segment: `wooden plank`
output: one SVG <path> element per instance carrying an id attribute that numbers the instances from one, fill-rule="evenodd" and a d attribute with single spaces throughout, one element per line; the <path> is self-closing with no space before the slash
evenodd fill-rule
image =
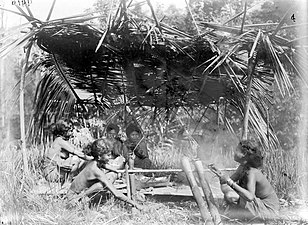
<path id="1" fill-rule="evenodd" d="M 131 173 L 155 173 L 172 172 L 184 172 L 183 169 L 132 169 L 134 170 L 130 169 L 126 172 Z M 237 168 L 226 168 L 224 169 L 219 169 L 222 171 L 236 171 Z M 118 173 L 125 173 L 125 170 L 117 170 Z M 212 172 L 208 169 L 204 169 L 205 172 Z M 193 170 L 191 171 L 195 171 L 197 170 Z"/>

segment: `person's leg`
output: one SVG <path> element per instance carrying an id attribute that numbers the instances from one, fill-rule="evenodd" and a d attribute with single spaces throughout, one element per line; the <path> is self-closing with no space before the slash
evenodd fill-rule
<path id="1" fill-rule="evenodd" d="M 60 173 L 60 169 L 55 162 L 54 162 L 50 160 L 46 160 L 44 163 L 42 172 L 45 178 L 48 182 L 60 182 L 60 177 L 61 179 Z"/>
<path id="2" fill-rule="evenodd" d="M 260 219 L 264 220 L 277 218 L 278 212 L 277 212 L 272 208 L 271 208 L 269 204 L 268 205 L 265 199 L 261 200 L 261 199 L 256 197 L 253 201 L 249 202 L 242 198 L 241 197 L 239 201 L 239 205 L 242 209 L 243 208 L 249 212 L 255 219 Z"/>
<path id="3" fill-rule="evenodd" d="M 102 191 L 106 190 L 105 189 L 104 185 L 100 182 L 96 182 L 98 183 L 94 183 L 91 187 L 87 189 L 84 193 L 86 196 L 90 196 L 95 193 Z"/>
<path id="4" fill-rule="evenodd" d="M 106 175 L 109 181 L 113 184 L 116 180 L 118 178 L 118 174 L 114 172 L 107 172 Z"/>
<path id="5" fill-rule="evenodd" d="M 94 184 L 88 189 L 83 194 L 89 198 L 89 205 L 90 207 L 99 205 L 105 202 L 106 202 L 106 200 L 110 198 L 110 194 L 107 190 L 102 183 L 98 182 Z"/>
<path id="6" fill-rule="evenodd" d="M 225 200 L 229 203 L 233 204 L 237 204 L 239 200 L 240 197 L 237 192 L 234 191 L 231 187 L 226 184 L 222 184 L 221 187 L 221 191 L 223 192 Z"/>
<path id="7" fill-rule="evenodd" d="M 251 213 L 249 209 L 248 209 L 241 203 L 244 199 L 239 196 L 233 189 L 226 185 L 222 185 L 222 187 L 221 188 L 224 194 L 224 198 L 227 204 L 227 206 L 224 211 L 223 213 L 226 217 L 234 219 L 239 219 L 241 220 L 252 219 L 256 217 Z"/>

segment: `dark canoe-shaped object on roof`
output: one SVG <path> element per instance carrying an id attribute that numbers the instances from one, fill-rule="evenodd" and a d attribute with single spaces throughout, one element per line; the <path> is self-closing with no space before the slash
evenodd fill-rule
<path id="1" fill-rule="evenodd" d="M 203 73 L 207 61 L 218 54 L 212 50 L 209 42 L 205 39 L 194 40 L 188 36 L 178 37 L 169 34 L 168 39 L 161 36 L 155 37 L 146 30 L 138 29 L 132 26 L 115 27 L 106 34 L 103 44 L 95 51 L 103 35 L 102 32 L 88 25 L 65 24 L 60 26 L 45 27 L 37 36 L 37 43 L 44 50 L 53 54 L 66 67 L 65 73 L 69 78 L 74 88 L 97 94 L 101 97 L 111 100 L 116 98 L 120 95 L 125 95 L 129 100 L 132 106 L 139 105 L 171 108 L 181 106 L 206 105 L 215 101 L 220 97 L 227 97 L 233 92 L 233 88 L 228 77 L 213 73 L 209 76 Z"/>

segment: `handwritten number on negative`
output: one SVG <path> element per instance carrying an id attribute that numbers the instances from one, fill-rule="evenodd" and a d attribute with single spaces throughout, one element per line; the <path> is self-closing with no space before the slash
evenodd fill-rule
<path id="1" fill-rule="evenodd" d="M 295 16 L 296 15 L 292 14 L 291 19 L 294 23 L 295 21 Z"/>

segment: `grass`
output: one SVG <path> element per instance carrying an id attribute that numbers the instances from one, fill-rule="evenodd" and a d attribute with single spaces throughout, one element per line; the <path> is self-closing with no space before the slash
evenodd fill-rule
<path id="1" fill-rule="evenodd" d="M 164 224 L 202 224 L 201 216 L 196 204 L 194 201 L 161 202 L 151 198 L 147 198 L 147 201 L 141 203 L 146 207 L 146 211 L 141 213 L 134 210 L 126 204 L 113 198 L 109 199 L 102 205 L 98 207 L 91 207 L 85 202 L 81 202 L 75 207 L 67 207 L 66 201 L 64 197 L 55 192 L 49 195 L 41 195 L 33 192 L 32 189 L 40 184 L 42 177 L 39 169 L 41 156 L 39 148 L 33 148 L 27 149 L 29 162 L 29 173 L 23 172 L 21 152 L 20 149 L 13 145 L 7 145 L 1 148 L 0 155 L 1 160 L 0 167 L 0 217 L 2 224 L 42 224 L 47 225 L 59 224 L 68 225 L 72 224 L 76 225 L 83 224 L 89 225 L 98 224 Z M 195 153 L 180 151 L 176 148 L 164 149 L 157 149 L 154 151 L 162 151 L 155 154 L 156 158 L 152 158 L 158 168 L 178 168 L 181 156 Z M 281 158 L 274 155 L 272 159 L 266 160 L 273 160 L 279 158 L 280 167 L 271 167 L 268 169 L 270 177 L 280 189 L 283 189 L 283 183 L 279 179 L 285 178 L 285 175 L 274 177 L 274 171 L 283 168 L 291 172 L 294 167 L 291 160 L 292 155 L 283 155 L 282 153 Z M 305 224 L 305 222 L 298 221 L 294 223 L 290 220 L 275 221 L 271 224 Z M 235 221 L 224 219 L 225 224 L 248 224 L 241 221 Z M 286 187 L 291 189 L 297 183 L 291 183 Z M 228 153 L 223 160 L 231 160 Z M 286 193 L 290 190 L 285 189 L 281 193 Z M 293 171 L 290 175 L 297 175 Z M 284 160 L 288 160 L 286 164 Z"/>

